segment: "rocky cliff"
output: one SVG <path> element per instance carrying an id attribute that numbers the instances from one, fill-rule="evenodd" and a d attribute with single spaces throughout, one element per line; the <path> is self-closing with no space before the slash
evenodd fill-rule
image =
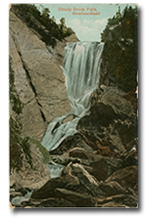
<path id="1" fill-rule="evenodd" d="M 10 12 L 10 21 L 9 25 L 10 31 L 10 56 L 12 59 L 12 68 L 14 71 L 15 79 L 15 83 L 16 89 L 21 101 L 24 105 L 23 112 L 21 116 L 21 121 L 23 125 L 23 135 L 32 137 L 40 141 L 42 138 L 46 129 L 48 123 L 55 117 L 60 116 L 69 112 L 70 108 L 67 97 L 65 86 L 65 80 L 60 64 L 63 58 L 63 48 L 65 47 L 66 43 L 76 41 L 79 39 L 74 34 L 67 38 L 62 42 L 57 41 L 57 44 L 54 50 L 51 46 L 48 46 L 41 40 L 39 35 L 34 29 L 30 28 L 18 17 L 12 12 Z"/>
<path id="2" fill-rule="evenodd" d="M 24 167 L 24 172 L 12 174 L 11 193 L 11 202 L 13 206 L 20 207 L 138 207 L 138 152 L 137 113 L 137 98 L 134 91 L 121 89 L 118 83 L 118 79 L 111 75 L 109 69 L 109 64 L 104 55 L 103 58 L 100 69 L 100 80 L 96 90 L 92 95 L 90 109 L 88 114 L 80 119 L 77 126 L 77 133 L 64 139 L 57 148 L 50 152 L 50 158 L 47 151 L 43 151 L 41 144 L 40 147 L 41 150 L 34 151 L 37 147 L 37 141 L 30 140 L 32 148 L 34 152 L 34 164 L 33 171 L 29 172 L 28 167 Z M 32 137 L 40 141 L 44 135 L 47 125 L 53 118 L 68 113 L 70 108 L 67 98 L 63 74 L 59 64 L 63 61 L 64 52 L 64 47 L 67 42 L 72 42 L 78 40 L 74 34 L 62 41 L 57 41 L 55 48 L 46 45 L 40 38 L 39 33 L 29 27 L 18 17 L 12 12 L 10 12 L 10 55 L 12 59 L 12 65 L 15 75 L 15 86 L 21 100 L 24 104 L 23 112 L 21 115 L 21 121 L 23 125 L 23 135 Z M 63 167 L 61 175 L 56 178 L 51 177 L 43 164 L 43 160 L 47 159 L 45 164 L 51 165 L 54 161 L 54 163 Z M 106 54 L 108 46 L 106 46 L 103 53 Z M 106 42 L 111 42 L 108 36 Z M 108 34 L 109 37 L 111 30 Z M 37 177 L 38 173 L 40 177 Z M 24 179 L 28 176 L 28 179 Z"/>

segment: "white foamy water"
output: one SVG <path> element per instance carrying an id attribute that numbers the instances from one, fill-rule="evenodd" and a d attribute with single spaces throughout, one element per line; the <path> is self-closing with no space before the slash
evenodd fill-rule
<path id="1" fill-rule="evenodd" d="M 79 119 L 88 113 L 90 105 L 90 98 L 93 92 L 96 88 L 99 81 L 99 73 L 100 69 L 101 57 L 104 45 L 104 43 L 94 42 L 77 42 L 68 44 L 65 48 L 65 55 L 62 68 L 65 76 L 65 80 L 67 93 L 69 102 L 72 109 L 68 114 L 60 117 L 58 117 L 52 120 L 48 127 L 45 135 L 41 144 L 49 151 L 56 149 L 65 138 L 76 133 L 77 131 L 76 129 Z M 69 122 L 63 123 L 63 121 L 67 116 L 72 114 L 76 117 Z"/>

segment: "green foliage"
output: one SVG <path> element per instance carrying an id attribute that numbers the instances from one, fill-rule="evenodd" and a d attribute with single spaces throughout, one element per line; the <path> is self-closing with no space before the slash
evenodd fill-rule
<path id="1" fill-rule="evenodd" d="M 36 146 L 42 154 L 43 156 L 43 163 L 45 163 L 45 164 L 51 161 L 50 155 L 46 148 L 41 145 L 41 143 L 36 140 L 32 138 L 29 138 L 29 141 L 35 144 Z"/>
<path id="2" fill-rule="evenodd" d="M 32 159 L 30 152 L 30 146 L 29 141 L 28 143 L 29 138 L 22 138 L 21 135 L 21 125 L 18 121 L 13 119 L 11 115 L 10 118 L 9 125 L 10 129 L 10 170 L 12 169 L 16 169 L 17 171 L 21 170 L 22 166 L 22 160 L 24 155 L 26 159 L 29 164 L 30 164 L 31 168 L 33 168 Z"/>
<path id="3" fill-rule="evenodd" d="M 19 115 L 22 113 L 23 105 L 20 100 L 15 88 L 14 81 L 14 72 L 11 66 L 11 57 L 9 60 L 9 73 L 10 99 L 10 106 L 14 112 L 15 114 L 14 116 L 10 115 L 9 125 L 10 133 L 10 170 L 12 169 L 16 169 L 17 171 L 21 171 L 23 158 L 24 157 L 32 169 L 33 167 L 33 166 L 30 148 L 30 144 L 32 143 L 36 145 L 36 146 L 42 154 L 43 156 L 43 163 L 48 163 L 51 159 L 49 153 L 46 148 L 43 147 L 39 142 L 32 138 L 28 137 L 23 138 L 21 137 L 22 131 L 22 125 L 19 119 Z"/>
<path id="4" fill-rule="evenodd" d="M 16 169 L 17 171 L 21 170 L 22 164 L 22 160 L 23 156 L 22 158 L 23 153 L 22 155 L 21 144 L 21 129 L 20 124 L 11 117 L 10 116 L 9 124 L 10 130 L 10 134 L 9 132 L 10 136 L 10 170 L 12 169 Z"/>
<path id="5" fill-rule="evenodd" d="M 49 19 L 50 14 L 49 16 L 49 14 L 50 12 L 48 8 L 44 8 L 42 12 L 42 17 L 45 19 Z"/>
<path id="6" fill-rule="evenodd" d="M 18 114 L 22 113 L 23 105 L 20 100 L 15 88 L 14 81 L 14 72 L 12 68 L 11 67 L 11 57 L 9 60 L 9 85 L 10 83 L 9 90 L 10 102 L 12 106 L 13 111 L 17 114 L 20 115 Z"/>
<path id="7" fill-rule="evenodd" d="M 71 35 L 73 32 L 70 31 L 70 28 L 68 29 L 65 24 L 66 23 L 61 23 L 61 26 L 56 24 L 54 17 L 50 18 L 50 12 L 48 8 L 44 8 L 41 4 L 40 6 L 42 7 L 42 12 L 39 11 L 35 5 L 31 4 L 13 4 L 11 9 L 17 16 L 19 15 L 21 19 L 22 19 L 26 22 L 28 26 L 33 28 L 34 29 L 42 36 L 42 40 L 48 45 L 51 45 L 53 48 L 56 44 L 56 38 L 57 40 L 61 40 L 63 39 L 67 36 Z M 46 29 L 44 30 L 35 23 L 31 17 L 31 15 L 37 20 L 39 21 L 41 25 L 43 25 Z M 61 19 L 63 22 L 63 19 L 66 20 L 63 18 Z"/>
<path id="8" fill-rule="evenodd" d="M 59 29 L 61 33 L 61 34 L 63 37 L 64 38 L 68 36 L 69 36 L 74 33 L 72 29 L 71 28 L 67 28 L 67 26 L 65 24 L 65 18 L 61 18 L 60 20 L 60 24 L 58 24 Z"/>
<path id="9" fill-rule="evenodd" d="M 22 149 L 26 159 L 32 169 L 33 167 L 31 154 L 29 141 L 29 137 L 26 137 L 22 139 L 21 144 Z"/>
<path id="10" fill-rule="evenodd" d="M 105 42 L 105 48 L 103 53 L 103 57 L 106 62 L 107 62 L 108 66 L 108 71 L 110 75 L 114 76 L 119 87 L 120 88 L 125 91 L 135 91 L 137 84 L 136 78 L 137 74 L 137 53 L 138 55 L 137 48 L 137 8 L 133 9 L 132 7 L 126 7 L 124 10 L 122 16 L 120 13 L 120 8 L 119 10 L 113 18 L 109 19 L 106 27 L 102 34 L 102 41 Z"/>
<path id="11" fill-rule="evenodd" d="M 9 84 L 10 90 L 9 88 L 10 102 L 10 106 L 14 112 L 15 114 L 14 116 L 10 115 L 9 125 L 10 133 L 10 157 L 10 170 L 12 169 L 16 169 L 17 171 L 21 170 L 23 157 L 24 155 L 26 159 L 29 164 L 30 164 L 31 168 L 33 167 L 32 162 L 32 158 L 30 154 L 30 146 L 28 142 L 28 138 L 23 138 L 21 137 L 22 129 L 22 124 L 20 123 L 19 116 L 22 112 L 23 106 L 22 102 L 20 100 L 15 88 L 14 79 L 14 72 L 12 68 L 11 67 L 11 57 L 9 60 Z"/>

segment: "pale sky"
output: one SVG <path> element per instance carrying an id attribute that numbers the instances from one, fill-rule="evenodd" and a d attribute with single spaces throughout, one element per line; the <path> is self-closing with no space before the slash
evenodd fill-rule
<path id="1" fill-rule="evenodd" d="M 56 20 L 57 24 L 61 18 L 64 17 L 66 22 L 65 22 L 67 27 L 71 27 L 76 34 L 79 40 L 82 41 L 100 41 L 101 39 L 101 35 L 100 35 L 103 31 L 107 23 L 108 18 L 112 18 L 116 13 L 118 10 L 118 6 L 120 6 L 121 12 L 122 12 L 127 5 L 134 7 L 136 7 L 135 4 L 43 4 L 44 8 L 49 8 L 50 12 L 50 17 L 54 16 Z M 98 15 L 73 15 L 73 12 L 79 12 L 77 13 L 83 12 L 83 13 L 87 12 L 91 12 L 96 13 L 101 13 Z M 40 11 L 43 8 L 40 8 L 40 4 L 35 4 Z M 79 9 L 78 11 L 74 11 L 74 8 Z M 65 9 L 66 11 L 63 10 Z"/>

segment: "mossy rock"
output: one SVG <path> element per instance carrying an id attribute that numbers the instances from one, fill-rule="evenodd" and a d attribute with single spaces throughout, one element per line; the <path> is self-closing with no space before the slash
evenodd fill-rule
<path id="1" fill-rule="evenodd" d="M 37 147 L 42 154 L 43 156 L 43 163 L 47 164 L 48 163 L 52 160 L 51 159 L 50 155 L 48 151 L 45 147 L 43 147 L 41 143 L 36 140 L 32 138 L 29 138 L 29 142 L 33 143 L 36 147 L 36 149 Z"/>

